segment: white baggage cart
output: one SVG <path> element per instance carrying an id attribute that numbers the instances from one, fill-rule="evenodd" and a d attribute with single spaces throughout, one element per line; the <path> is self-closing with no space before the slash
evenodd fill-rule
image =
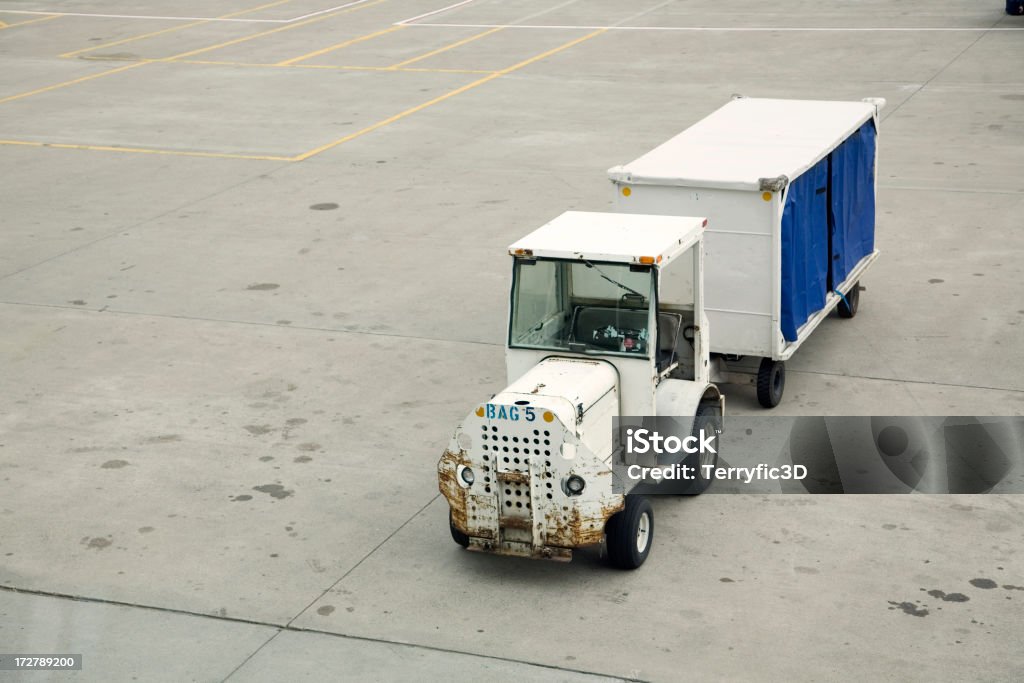
<path id="1" fill-rule="evenodd" d="M 781 400 L 785 379 L 785 362 L 835 307 L 841 317 L 853 317 L 858 306 L 861 277 L 879 254 L 874 246 L 878 113 L 885 103 L 882 98 L 854 102 L 784 100 L 737 97 L 706 118 L 627 165 L 614 167 L 607 172 L 616 189 L 615 211 L 629 213 L 663 215 L 701 215 L 709 217 L 705 246 L 705 310 L 710 323 L 714 371 L 711 379 L 755 382 L 759 403 L 772 408 Z"/>

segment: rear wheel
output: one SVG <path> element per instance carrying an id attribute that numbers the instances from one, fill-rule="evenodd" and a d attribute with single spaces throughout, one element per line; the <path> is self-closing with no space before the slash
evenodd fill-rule
<path id="1" fill-rule="evenodd" d="M 848 319 L 854 317 L 857 313 L 859 302 L 859 293 L 860 289 L 859 282 L 854 284 L 844 298 L 840 300 L 837 310 L 839 317 Z"/>
<path id="2" fill-rule="evenodd" d="M 717 467 L 718 455 L 717 451 L 722 439 L 716 438 L 714 443 L 715 451 L 699 452 L 687 457 L 685 464 L 694 468 L 693 477 L 690 485 L 685 493 L 692 495 L 700 494 L 708 488 L 713 480 L 706 476 L 709 466 L 712 470 Z M 699 404 L 695 414 L 692 431 L 692 435 L 697 437 L 697 443 L 701 442 L 700 436 L 702 431 L 706 434 L 720 434 L 722 429 L 722 417 L 721 402 L 717 401 L 703 401 Z"/>
<path id="3" fill-rule="evenodd" d="M 464 548 L 468 547 L 469 543 L 469 537 L 454 525 L 452 513 L 450 509 L 449 516 L 449 523 L 451 535 L 453 539 L 456 543 Z"/>
<path id="4" fill-rule="evenodd" d="M 641 496 L 627 495 L 624 509 L 611 517 L 606 526 L 606 535 L 609 560 L 613 566 L 623 569 L 636 569 L 643 564 L 650 552 L 654 534 L 653 511 L 649 501 Z"/>
<path id="5" fill-rule="evenodd" d="M 783 361 L 774 361 L 769 358 L 762 358 L 757 375 L 757 397 L 760 404 L 766 408 L 772 408 L 778 405 L 781 401 L 785 385 L 785 366 Z"/>

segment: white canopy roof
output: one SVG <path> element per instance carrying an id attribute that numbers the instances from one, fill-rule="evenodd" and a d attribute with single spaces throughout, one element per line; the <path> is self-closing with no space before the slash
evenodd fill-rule
<path id="1" fill-rule="evenodd" d="M 886 103 L 882 98 L 856 102 L 743 98 L 733 100 L 673 138 L 627 165 L 614 167 L 607 172 L 612 180 L 625 183 L 654 184 L 731 189 L 760 189 L 759 179 L 784 175 L 791 181 L 815 164 L 872 117 Z"/>
<path id="2" fill-rule="evenodd" d="M 699 217 L 686 217 L 568 211 L 509 246 L 509 254 L 551 258 L 582 259 L 594 261 L 640 263 L 641 257 L 652 257 L 655 263 L 663 265 L 701 239 L 706 219 Z"/>

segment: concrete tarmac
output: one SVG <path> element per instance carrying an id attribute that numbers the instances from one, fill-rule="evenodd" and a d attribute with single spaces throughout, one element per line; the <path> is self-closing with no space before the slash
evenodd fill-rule
<path id="1" fill-rule="evenodd" d="M 866 276 L 856 319 L 828 318 L 789 363 L 782 415 L 1019 415 L 1024 413 L 1024 240 L 1024 19 L 1007 17 L 998 1 L 820 3 L 668 2 L 439 0 L 132 2 L 27 0 L 0 3 L 0 479 L 0 653 L 82 653 L 81 672 L 3 673 L 12 680 L 647 680 L 1019 680 L 1024 615 L 1023 501 L 1013 495 L 895 496 L 727 495 L 655 500 L 658 540 L 642 570 L 623 574 L 589 550 L 567 565 L 474 555 L 451 543 L 434 467 L 456 424 L 472 407 L 504 386 L 503 346 L 510 268 L 506 245 L 567 209 L 606 210 L 613 196 L 604 170 L 635 158 L 721 106 L 732 95 L 827 99 L 887 98 L 880 133 L 877 245 L 883 254 Z M 726 386 L 729 414 L 762 414 L 750 387 Z"/>

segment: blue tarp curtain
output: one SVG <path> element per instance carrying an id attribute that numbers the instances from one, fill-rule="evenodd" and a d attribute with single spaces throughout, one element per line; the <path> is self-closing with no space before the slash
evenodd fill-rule
<path id="1" fill-rule="evenodd" d="M 828 159 L 824 158 L 789 185 L 781 225 L 781 331 L 787 341 L 797 341 L 797 330 L 811 314 L 824 307 L 828 266 Z"/>
<path id="2" fill-rule="evenodd" d="M 831 175 L 832 271 L 831 286 L 836 286 L 843 282 L 861 259 L 874 251 L 875 199 L 874 193 L 875 131 L 873 122 L 869 121 L 831 153 Z"/>
<path id="3" fill-rule="evenodd" d="M 876 132 L 873 121 L 868 121 L 827 157 L 789 184 L 781 225 L 781 331 L 786 341 L 797 341 L 797 329 L 814 313 L 822 309 L 829 289 L 843 282 L 860 260 L 874 250 L 875 199 L 874 194 L 874 165 Z"/>

